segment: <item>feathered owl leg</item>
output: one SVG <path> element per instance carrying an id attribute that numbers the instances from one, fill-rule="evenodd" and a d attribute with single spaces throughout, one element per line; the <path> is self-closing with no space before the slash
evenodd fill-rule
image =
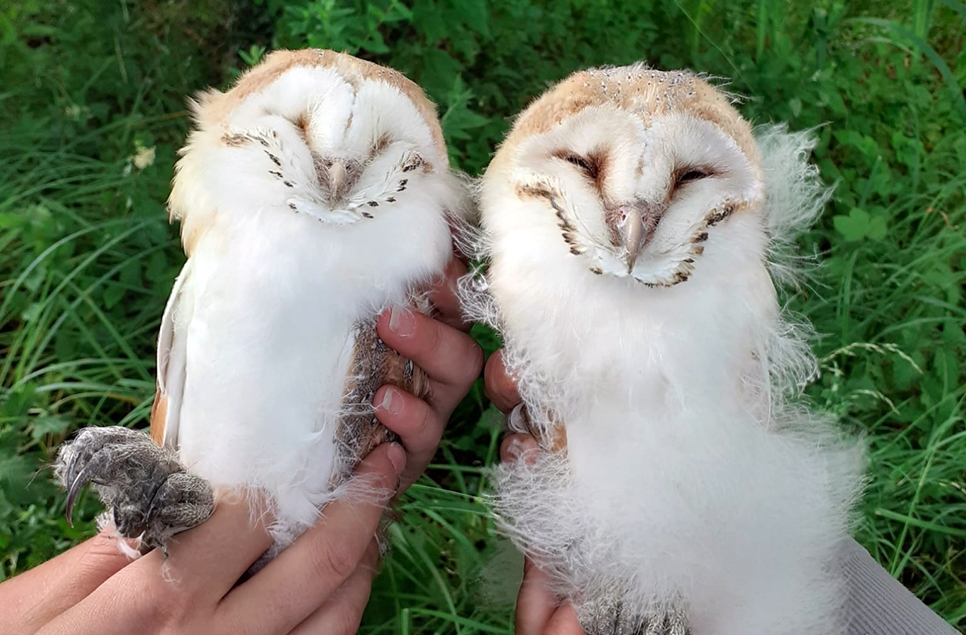
<path id="1" fill-rule="evenodd" d="M 80 431 L 74 440 L 61 448 L 54 465 L 54 472 L 68 492 L 66 511 L 67 519 L 71 523 L 73 507 L 79 493 L 89 481 L 107 508 L 104 518 L 113 522 L 120 537 L 140 540 L 138 549 L 143 553 L 158 547 L 167 555 L 165 543 L 173 535 L 198 525 L 208 519 L 214 511 L 213 491 L 206 481 L 187 472 L 174 452 L 158 446 L 147 434 L 122 427 L 90 427 Z"/>
<path id="2" fill-rule="evenodd" d="M 643 615 L 628 611 L 625 604 L 617 597 L 612 595 L 606 595 L 575 603 L 581 628 L 589 635 L 691 635 L 686 616 L 680 612 L 668 609 L 649 611 Z"/>

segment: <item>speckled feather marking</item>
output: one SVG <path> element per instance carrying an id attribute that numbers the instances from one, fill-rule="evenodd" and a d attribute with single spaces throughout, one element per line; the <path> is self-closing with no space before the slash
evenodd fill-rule
<path id="1" fill-rule="evenodd" d="M 748 203 L 727 203 L 710 211 L 703 223 L 698 224 L 693 230 L 688 245 L 688 255 L 681 260 L 677 269 L 671 273 L 668 279 L 657 282 L 641 282 L 645 286 L 653 288 L 662 287 L 671 287 L 689 280 L 694 268 L 695 258 L 703 254 L 704 250 L 702 243 L 708 240 L 708 229 L 724 221 L 737 212 L 744 209 Z M 547 187 L 533 186 L 518 186 L 516 194 L 521 198 L 544 198 L 554 211 L 563 237 L 572 255 L 582 255 L 586 250 L 576 242 L 576 229 L 564 215 L 564 211 L 555 200 L 560 196 Z M 596 275 L 602 275 L 602 270 L 595 266 L 588 269 Z"/>
<path id="2" fill-rule="evenodd" d="M 317 182 L 304 186 L 285 174 L 283 165 L 276 152 L 281 152 L 280 142 L 277 132 L 273 130 L 269 133 L 241 132 L 225 133 L 220 140 L 229 147 L 241 147 L 249 144 L 256 143 L 262 146 L 266 156 L 271 163 L 267 172 L 289 189 L 306 189 L 318 187 L 329 182 L 329 170 L 331 163 L 316 153 L 312 152 Z M 379 199 L 367 200 L 360 203 L 350 203 L 345 207 L 350 210 L 356 210 L 365 220 L 374 218 L 373 213 L 358 209 L 364 206 L 377 209 L 382 204 L 391 205 L 397 202 L 396 194 L 406 191 L 409 178 L 400 178 L 397 182 L 392 194 Z M 418 154 L 413 154 L 401 169 L 404 175 L 421 168 L 424 173 L 433 172 L 433 165 Z M 297 213 L 302 213 L 296 203 L 288 202 L 288 208 Z M 355 171 L 362 172 L 366 165 L 352 167 Z M 322 218 L 318 221 L 325 222 Z"/>
<path id="3" fill-rule="evenodd" d="M 545 187 L 521 186 L 517 188 L 517 195 L 521 198 L 541 198 L 546 199 L 558 219 L 558 225 L 561 230 L 561 235 L 570 248 L 570 252 L 574 255 L 580 255 L 586 250 L 576 242 L 576 227 L 564 216 L 564 211 L 556 201 L 557 195 L 549 189 Z"/>

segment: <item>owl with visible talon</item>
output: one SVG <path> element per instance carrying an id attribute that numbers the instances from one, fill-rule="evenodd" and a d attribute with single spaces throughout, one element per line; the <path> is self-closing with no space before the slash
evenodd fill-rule
<path id="1" fill-rule="evenodd" d="M 270 512 L 275 554 L 311 525 L 327 502 L 359 490 L 349 476 L 357 461 L 390 434 L 375 419 L 370 399 L 387 382 L 424 398 L 428 386 L 421 370 L 388 348 L 375 333 L 377 314 L 392 305 L 430 311 L 420 290 L 443 271 L 453 252 L 449 225 L 465 201 L 463 181 L 450 170 L 447 151 L 434 107 L 417 86 L 396 71 L 329 50 L 278 51 L 242 76 L 229 92 L 204 92 L 193 106 L 196 124 L 180 157 L 169 203 L 172 218 L 179 220 L 187 261 L 176 281 L 163 316 L 158 345 L 157 392 L 152 411 L 151 436 L 115 428 L 87 428 L 61 450 L 55 470 L 69 491 L 68 515 L 78 491 L 89 481 L 102 496 L 120 536 L 140 541 L 141 551 L 160 546 L 175 533 L 201 523 L 213 512 L 217 492 L 232 490 L 248 495 L 257 513 Z"/>
<path id="2" fill-rule="evenodd" d="M 465 278 L 461 285 L 470 316 L 488 322 L 503 333 L 507 367 L 518 380 L 523 403 L 512 424 L 534 434 L 544 451 L 496 468 L 494 504 L 499 523 L 516 545 L 551 576 L 559 596 L 573 603 L 587 635 L 826 635 L 846 632 L 839 612 L 843 588 L 829 565 L 848 531 L 850 509 L 861 488 L 862 450 L 825 417 L 810 411 L 799 395 L 815 367 L 802 331 L 780 308 L 775 284 L 791 280 L 790 255 L 796 234 L 818 215 L 828 195 L 807 159 L 813 143 L 809 135 L 769 126 L 754 131 L 722 92 L 691 72 L 661 72 L 638 64 L 577 72 L 541 96 L 519 116 L 482 179 L 479 254 L 490 262 L 484 277 Z"/>

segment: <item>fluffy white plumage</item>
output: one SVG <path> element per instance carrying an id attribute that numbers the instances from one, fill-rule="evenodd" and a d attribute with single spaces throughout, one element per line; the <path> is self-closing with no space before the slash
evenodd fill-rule
<path id="1" fill-rule="evenodd" d="M 828 634 L 845 632 L 839 616 L 841 584 L 829 567 L 839 542 L 847 535 L 849 510 L 860 489 L 861 447 L 843 439 L 830 420 L 794 403 L 815 365 L 799 328 L 783 317 L 769 272 L 799 230 L 814 220 L 827 196 L 806 160 L 813 143 L 809 135 L 772 127 L 753 132 L 719 92 L 691 73 L 663 73 L 636 66 L 579 72 L 552 89 L 522 113 L 485 174 L 482 185 L 482 231 L 477 247 L 491 261 L 485 279 L 463 279 L 468 313 L 503 332 L 507 366 L 518 379 L 530 428 L 549 451 L 498 468 L 494 504 L 505 531 L 523 551 L 552 574 L 559 593 L 575 602 L 582 624 L 590 635 L 644 632 L 732 635 Z M 790 280 L 789 268 L 778 265 L 775 279 Z"/>
<path id="2" fill-rule="evenodd" d="M 342 54 L 312 50 L 276 53 L 240 79 L 231 92 L 203 94 L 196 108 L 197 128 L 191 134 L 178 166 L 170 203 L 172 216 L 180 221 L 188 259 L 165 310 L 158 352 L 159 391 L 152 432 L 167 447 L 176 448 L 187 469 L 216 486 L 269 493 L 274 505 L 276 550 L 284 547 L 316 519 L 319 508 L 338 494 L 334 489 L 358 455 L 338 434 L 347 414 L 372 413 L 365 394 L 354 404 L 346 395 L 358 352 L 356 339 L 362 328 L 373 334 L 377 313 L 392 305 L 412 306 L 414 291 L 442 271 L 452 252 L 447 215 L 459 212 L 464 189 L 449 168 L 447 153 L 433 108 L 417 86 L 395 72 Z"/>

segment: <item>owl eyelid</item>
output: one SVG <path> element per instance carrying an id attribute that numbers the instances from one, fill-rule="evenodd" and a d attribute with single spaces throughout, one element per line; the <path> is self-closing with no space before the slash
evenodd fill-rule
<path id="1" fill-rule="evenodd" d="M 715 175 L 715 171 L 710 168 L 702 166 L 687 166 L 677 170 L 676 169 L 674 183 L 675 188 L 690 182 L 710 177 Z"/>
<path id="2" fill-rule="evenodd" d="M 561 152 L 558 156 L 569 163 L 582 169 L 589 178 L 596 180 L 599 175 L 599 169 L 595 162 L 577 154 L 562 154 Z"/>

